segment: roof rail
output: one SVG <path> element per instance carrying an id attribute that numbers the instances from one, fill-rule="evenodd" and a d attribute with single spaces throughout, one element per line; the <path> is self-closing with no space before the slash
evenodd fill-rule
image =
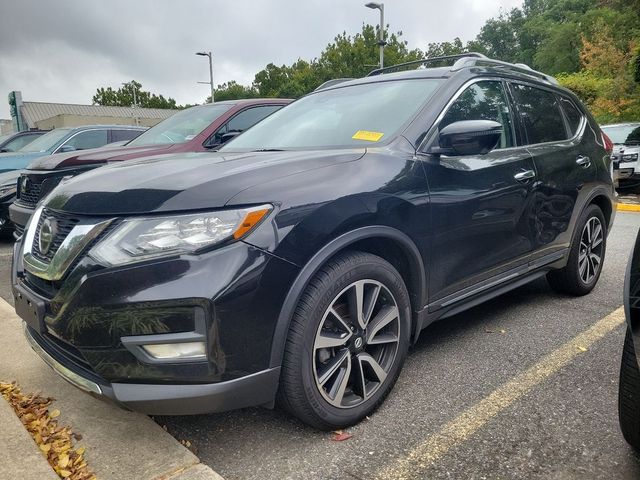
<path id="1" fill-rule="evenodd" d="M 326 81 L 313 90 L 315 91 L 321 90 L 350 80 L 353 80 L 353 78 L 337 78 L 335 79 L 331 79 L 327 81 Z"/>
<path id="2" fill-rule="evenodd" d="M 546 81 L 557 86 L 559 82 L 553 77 L 532 69 L 528 65 L 520 63 L 514 64 L 489 58 L 482 54 L 477 52 L 468 52 L 460 54 L 434 57 L 399 64 L 383 68 L 376 69 L 370 72 L 367 76 L 373 76 L 399 70 L 404 67 L 415 65 L 424 65 L 431 63 L 449 60 L 456 60 L 451 67 L 451 71 L 456 71 L 466 67 L 471 67 L 477 65 L 484 65 L 493 66 L 535 77 Z"/>
<path id="3" fill-rule="evenodd" d="M 538 78 L 555 85 L 559 85 L 559 83 L 554 77 L 532 69 L 530 66 L 520 63 L 515 64 L 485 57 L 484 58 L 470 57 L 465 58 L 463 57 L 455 62 L 451 69 L 452 71 L 456 71 L 466 67 L 481 65 L 496 66 L 511 71 Z"/>
<path id="4" fill-rule="evenodd" d="M 473 52 L 468 53 L 433 57 L 420 60 L 412 61 L 398 64 L 387 67 L 372 70 L 367 76 L 373 76 L 394 71 L 398 71 L 400 68 L 413 65 L 423 65 L 428 63 L 432 63 L 440 61 L 458 59 L 473 57 L 480 58 L 488 58 L 481 53 Z"/>

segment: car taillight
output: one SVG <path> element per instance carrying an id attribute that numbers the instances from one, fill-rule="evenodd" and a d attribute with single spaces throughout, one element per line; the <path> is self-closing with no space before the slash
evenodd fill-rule
<path id="1" fill-rule="evenodd" d="M 602 137 L 606 151 L 609 155 L 612 152 L 614 145 L 610 138 L 604 132 L 600 132 L 602 133 Z"/>

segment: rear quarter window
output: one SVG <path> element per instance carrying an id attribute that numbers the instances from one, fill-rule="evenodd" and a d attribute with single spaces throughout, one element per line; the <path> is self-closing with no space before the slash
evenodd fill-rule
<path id="1" fill-rule="evenodd" d="M 514 94 L 514 98 L 528 138 L 527 144 L 534 144 L 566 140 L 568 136 L 558 100 L 555 94 L 549 91 L 527 85 L 516 84 L 512 85 Z"/>
<path id="2" fill-rule="evenodd" d="M 564 97 L 560 97 L 560 102 L 567 119 L 572 137 L 576 134 L 580 125 L 583 116 L 582 114 L 573 103 L 573 102 L 568 99 Z"/>

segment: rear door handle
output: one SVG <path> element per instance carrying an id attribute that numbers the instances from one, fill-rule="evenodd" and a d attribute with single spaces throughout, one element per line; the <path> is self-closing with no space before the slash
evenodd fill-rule
<path id="1" fill-rule="evenodd" d="M 579 155 L 576 160 L 576 164 L 581 166 L 584 168 L 588 168 L 591 164 L 589 156 L 585 156 Z"/>
<path id="2" fill-rule="evenodd" d="M 517 172 L 514 176 L 515 179 L 520 182 L 525 182 L 535 177 L 535 172 L 532 170 L 525 170 L 523 171 Z"/>

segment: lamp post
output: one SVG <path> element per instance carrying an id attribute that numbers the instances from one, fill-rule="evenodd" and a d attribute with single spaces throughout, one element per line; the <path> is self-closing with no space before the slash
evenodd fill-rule
<path id="1" fill-rule="evenodd" d="M 384 47 L 386 44 L 384 37 L 384 4 L 382 3 L 368 2 L 365 6 L 372 9 L 378 9 L 380 12 L 379 38 L 378 44 L 379 48 L 380 61 L 379 59 L 380 68 L 384 68 Z"/>
<path id="2" fill-rule="evenodd" d="M 207 52 L 203 51 L 201 52 L 196 52 L 196 55 L 203 56 L 207 56 L 209 60 L 210 80 L 209 82 L 196 82 L 199 83 L 204 84 L 208 84 L 210 85 L 211 95 L 211 103 L 215 102 L 214 101 L 214 91 L 213 74 L 212 59 L 212 55 L 211 51 Z"/>
<path id="3" fill-rule="evenodd" d="M 132 83 L 123 83 L 121 84 L 125 87 L 130 86 L 132 90 L 133 98 L 133 102 L 132 107 L 134 114 L 135 125 L 139 125 L 139 116 L 138 118 L 136 107 L 137 109 L 137 89 L 135 83 L 131 82 Z"/>

